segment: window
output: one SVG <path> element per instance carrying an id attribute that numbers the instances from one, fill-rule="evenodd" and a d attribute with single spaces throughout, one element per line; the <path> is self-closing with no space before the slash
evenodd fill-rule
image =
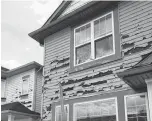
<path id="1" fill-rule="evenodd" d="M 125 100 L 126 102 L 126 121 L 148 121 L 147 118 L 147 112 L 146 103 L 146 99 L 145 94 L 140 94 L 136 95 L 126 96 Z"/>
<path id="2" fill-rule="evenodd" d="M 61 121 L 61 106 L 56 106 L 55 113 L 55 121 Z M 64 117 L 65 115 L 65 120 L 63 121 L 69 121 L 69 105 L 64 105 L 64 115 L 65 113 Z"/>
<path id="3" fill-rule="evenodd" d="M 96 60 L 97 59 L 102 58 L 115 54 L 115 44 L 114 39 L 113 16 L 113 12 L 111 12 L 107 14 L 90 22 L 86 24 L 81 26 L 74 29 L 74 65 L 79 65 L 88 62 L 92 60 Z"/>
<path id="4" fill-rule="evenodd" d="M 22 95 L 27 94 L 28 94 L 28 81 L 29 83 L 30 76 L 29 75 L 22 78 Z"/>
<path id="5" fill-rule="evenodd" d="M 117 114 L 117 102 L 116 98 L 110 98 L 112 99 L 107 99 L 94 101 L 78 103 L 74 104 L 74 121 L 118 121 Z"/>
<path id="6" fill-rule="evenodd" d="M 2 78 L 1 83 L 1 97 L 4 98 L 5 96 L 5 86 L 6 80 L 3 80 Z"/>

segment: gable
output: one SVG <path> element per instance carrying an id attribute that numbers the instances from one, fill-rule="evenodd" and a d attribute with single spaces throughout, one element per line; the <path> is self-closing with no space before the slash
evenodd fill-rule
<path id="1" fill-rule="evenodd" d="M 52 22 L 60 18 L 61 18 L 66 15 L 81 7 L 82 6 L 83 6 L 92 1 L 93 0 L 87 1 L 80 0 L 76 0 L 74 1 L 63 1 L 59 6 L 54 12 L 48 20 L 44 23 L 43 27 L 50 24 Z"/>
<path id="2" fill-rule="evenodd" d="M 68 14 L 81 7 L 82 6 L 83 6 L 92 1 L 93 0 L 88 1 L 78 0 L 74 1 L 72 1 L 68 6 L 61 14 L 59 17 L 60 18 Z"/>

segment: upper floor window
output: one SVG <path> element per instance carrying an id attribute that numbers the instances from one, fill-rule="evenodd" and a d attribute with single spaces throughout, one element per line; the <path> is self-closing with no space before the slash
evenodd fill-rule
<path id="1" fill-rule="evenodd" d="M 63 119 L 61 120 L 62 111 L 61 110 L 61 106 L 56 106 L 55 113 L 55 121 L 62 121 Z M 69 105 L 64 105 L 64 117 L 64 121 L 69 121 Z M 63 117 L 62 116 L 62 118 L 63 118 Z"/>
<path id="2" fill-rule="evenodd" d="M 113 16 L 113 12 L 108 13 L 98 18 L 93 20 L 90 22 L 86 24 L 81 26 L 74 29 L 74 65 L 79 65 L 88 62 L 92 60 L 96 60 L 97 59 L 102 58 L 115 54 L 115 44 L 114 39 Z"/>
<path id="3" fill-rule="evenodd" d="M 110 99 L 106 99 L 93 101 L 78 103 L 74 104 L 74 121 L 118 121 L 117 112 L 118 114 L 117 109 L 117 100 L 116 98 L 112 98 Z"/>
<path id="4" fill-rule="evenodd" d="M 22 79 L 22 95 L 27 94 L 28 94 L 28 85 L 30 77 L 29 74 L 28 76 L 24 76 Z"/>
<path id="5" fill-rule="evenodd" d="M 146 98 L 145 94 L 140 94 L 136 95 L 126 96 L 126 100 L 125 98 L 126 104 L 126 121 L 148 121 L 147 118 L 147 109 L 146 102 Z"/>
<path id="6" fill-rule="evenodd" d="M 4 98 L 5 96 L 5 88 L 6 80 L 3 80 L 2 78 L 1 83 L 1 97 Z"/>

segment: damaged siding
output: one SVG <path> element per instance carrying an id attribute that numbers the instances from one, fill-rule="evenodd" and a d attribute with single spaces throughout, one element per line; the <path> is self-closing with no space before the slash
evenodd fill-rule
<path id="1" fill-rule="evenodd" d="M 52 35 L 45 39 L 45 49 L 44 82 L 42 91 L 43 95 L 43 119 L 49 120 L 51 117 L 51 102 L 58 101 L 59 97 L 59 89 L 58 82 L 62 82 L 63 90 L 63 94 L 65 99 L 78 98 L 84 96 L 88 96 L 92 95 L 103 94 L 107 92 L 120 90 L 129 88 L 128 85 L 123 82 L 115 73 L 120 72 L 130 68 L 139 62 L 144 56 L 152 51 L 152 2 L 137 2 L 133 1 L 131 2 L 127 1 L 119 3 L 119 25 L 121 42 L 122 50 L 122 59 L 109 63 L 96 67 L 81 71 L 82 72 L 77 72 L 73 74 L 69 74 L 70 52 L 70 36 L 71 32 L 70 28 L 66 28 L 63 30 Z"/>

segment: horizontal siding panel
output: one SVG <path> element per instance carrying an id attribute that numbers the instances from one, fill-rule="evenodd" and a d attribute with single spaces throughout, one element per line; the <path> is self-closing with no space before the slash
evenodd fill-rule
<path id="1" fill-rule="evenodd" d="M 124 33 L 125 32 L 126 33 L 130 33 L 136 31 L 137 31 L 141 28 L 145 28 L 149 26 L 150 24 L 151 26 L 152 21 L 152 17 L 147 16 L 149 17 L 145 18 L 145 20 L 141 20 L 137 22 L 138 21 L 136 21 L 132 23 L 130 23 L 124 27 L 121 26 L 121 32 Z"/>
<path id="2" fill-rule="evenodd" d="M 139 37 L 143 37 L 152 33 L 152 28 L 150 26 L 151 30 L 150 28 L 149 31 L 145 31 L 147 30 L 141 32 L 140 34 L 134 35 L 130 37 L 123 39 L 123 41 L 130 41 L 134 39 L 139 39 Z"/>
<path id="3" fill-rule="evenodd" d="M 65 43 L 69 44 L 70 42 L 70 38 L 69 40 L 70 35 L 66 35 L 68 36 L 64 36 L 61 38 L 59 38 L 56 40 L 51 41 L 53 40 L 49 40 L 45 46 L 45 47 L 49 47 L 50 46 L 54 47 L 59 45 L 60 42 L 61 46 L 63 44 L 67 44 Z M 68 41 L 67 42 L 67 40 L 68 40 Z M 56 42 L 53 42 L 54 41 Z"/>
<path id="4" fill-rule="evenodd" d="M 132 4 L 134 7 L 129 6 L 131 7 L 131 8 L 124 11 L 121 9 L 120 10 L 120 19 L 122 19 L 122 15 L 124 17 L 131 17 L 129 16 L 138 12 L 141 12 L 141 10 L 145 9 L 145 8 L 150 6 L 151 4 L 151 2 L 145 2 L 147 1 L 143 2 L 136 2 Z"/>
<path id="5" fill-rule="evenodd" d="M 125 1 L 123 4 L 125 5 L 122 5 L 122 2 L 119 3 L 119 9 L 120 7 L 119 11 L 121 12 L 120 15 L 123 15 L 125 11 L 127 13 L 128 13 L 130 9 L 131 10 L 136 9 L 138 5 L 139 6 L 143 6 L 141 5 L 146 4 L 146 1 L 142 2 L 136 1 Z M 147 2 L 148 4 L 148 1 Z"/>
<path id="6" fill-rule="evenodd" d="M 152 10 L 151 12 L 152 8 L 148 8 L 151 9 L 144 12 L 141 12 L 132 16 L 129 18 L 125 18 L 124 20 L 120 21 L 118 22 L 120 22 L 120 26 L 127 24 L 130 22 L 139 21 L 147 19 L 144 17 L 149 17 L 147 16 L 152 17 Z"/>

